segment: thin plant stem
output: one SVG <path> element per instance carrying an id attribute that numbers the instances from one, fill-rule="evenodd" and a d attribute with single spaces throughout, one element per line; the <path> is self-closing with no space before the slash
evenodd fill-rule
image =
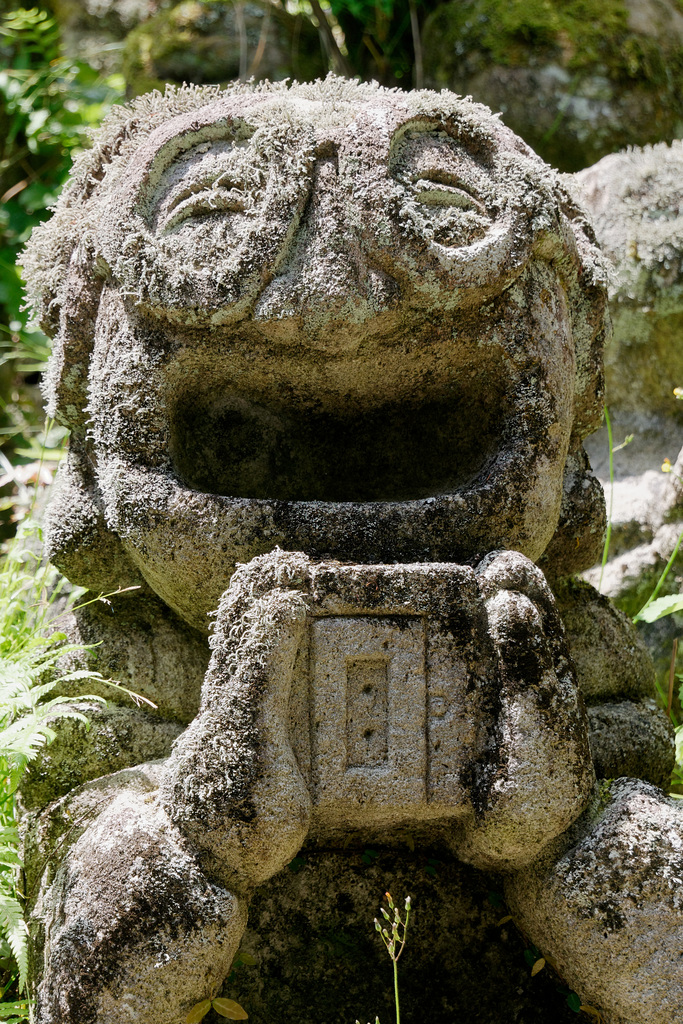
<path id="1" fill-rule="evenodd" d="M 424 88 L 424 81 L 423 58 L 422 46 L 418 16 L 414 0 L 409 0 L 409 9 L 415 61 L 415 87 L 419 90 Z"/>
<path id="2" fill-rule="evenodd" d="M 657 597 L 674 563 L 683 539 L 683 530 L 678 537 L 676 544 L 668 561 L 653 591 L 645 603 L 634 618 L 636 621 L 642 614 Z"/>
<path id="3" fill-rule="evenodd" d="M 671 719 L 671 717 L 675 676 L 675 672 L 678 644 L 678 638 L 674 638 L 672 646 L 672 653 L 670 663 L 667 708 L 667 713 Z"/>
<path id="4" fill-rule="evenodd" d="M 400 1024 L 400 1012 L 398 986 L 398 979 L 397 958 L 393 960 L 394 984 L 395 1007 L 396 1019 L 396 1024 Z"/>
<path id="5" fill-rule="evenodd" d="M 614 489 L 613 436 L 611 422 L 607 406 L 605 406 L 605 418 L 608 434 L 609 462 L 610 495 L 607 527 L 603 549 L 598 591 L 602 592 L 602 584 L 604 572 L 608 558 L 611 536 L 612 524 Z"/>

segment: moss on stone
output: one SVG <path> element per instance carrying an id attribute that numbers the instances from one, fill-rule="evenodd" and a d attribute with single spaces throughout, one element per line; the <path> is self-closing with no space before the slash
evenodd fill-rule
<path id="1" fill-rule="evenodd" d="M 438 7 L 428 18 L 424 30 L 425 63 L 429 85 L 473 93 L 473 97 L 502 111 L 505 121 L 549 161 L 566 170 L 576 170 L 625 145 L 670 140 L 680 132 L 683 115 L 683 8 L 678 0 L 453 0 Z"/>
<path id="2" fill-rule="evenodd" d="M 680 73 L 683 69 L 683 52 L 674 39 L 669 51 L 629 28 L 629 13 L 623 0 L 467 0 L 456 0 L 439 7 L 430 21 L 432 25 L 438 24 L 444 48 L 452 47 L 456 53 L 478 52 L 500 65 L 523 66 L 549 58 L 558 58 L 565 67 L 574 70 L 590 68 L 597 63 L 602 63 L 609 77 L 645 78 L 653 84 L 667 84 L 672 71 Z"/>

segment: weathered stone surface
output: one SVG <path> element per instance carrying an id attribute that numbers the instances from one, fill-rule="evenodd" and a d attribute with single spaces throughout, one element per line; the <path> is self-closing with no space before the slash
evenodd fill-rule
<path id="1" fill-rule="evenodd" d="M 178 741 L 169 760 L 161 799 L 170 817 L 199 851 L 207 873 L 230 884 L 256 884 L 274 873 L 271 856 L 281 857 L 280 847 L 292 829 L 293 857 L 309 832 L 318 843 L 337 845 L 355 834 L 369 838 L 420 824 L 424 834 L 444 835 L 463 858 L 482 866 L 508 867 L 526 860 L 574 820 L 587 798 L 593 783 L 584 713 L 565 654 L 561 624 L 543 574 L 519 554 L 508 552 L 488 557 L 476 571 L 456 566 L 351 566 L 312 562 L 300 555 L 267 555 L 238 570 L 219 608 L 214 658 L 205 682 L 199 715 Z M 293 755 L 281 723 L 289 721 Z M 227 686 L 224 670 L 235 666 Z"/>
<path id="2" fill-rule="evenodd" d="M 614 485 L 610 484 L 608 435 L 604 427 L 587 441 L 591 464 L 604 487 L 606 499 L 612 510 L 611 520 L 610 559 L 615 558 L 641 544 L 649 544 L 663 525 L 678 517 L 681 497 L 675 477 L 660 470 L 666 457 L 675 465 L 677 452 L 683 443 L 683 426 L 670 418 L 625 412 L 621 407 L 611 412 L 614 447 L 618 448 L 613 454 Z M 630 441 L 624 447 L 624 441 L 630 437 Z"/>
<path id="3" fill-rule="evenodd" d="M 639 701 L 622 701 L 597 705 L 588 709 L 590 748 L 595 770 L 599 778 L 614 778 L 624 776 L 646 780 L 665 790 L 669 788 L 675 757 L 674 732 L 669 718 L 654 700 Z"/>
<path id="4" fill-rule="evenodd" d="M 583 698 L 589 705 L 621 698 L 633 701 L 650 698 L 654 695 L 655 677 L 652 661 L 632 622 L 612 605 L 609 600 L 586 582 L 568 578 L 554 585 L 554 592 L 566 632 L 568 648 L 576 670 L 577 679 Z"/>
<path id="5" fill-rule="evenodd" d="M 154 767 L 145 767 L 107 779 L 109 793 L 95 782 L 95 794 L 78 791 L 64 803 L 53 805 L 30 827 L 29 848 L 37 830 L 51 832 L 49 817 L 63 821 L 65 812 L 78 810 L 84 802 L 91 816 L 71 814 L 76 824 L 37 866 L 40 874 L 32 875 L 30 854 L 27 869 L 34 960 L 41 964 L 35 980 L 44 972 L 43 980 L 34 988 L 34 1019 L 42 1024 L 125 1024 L 181 1024 L 194 1004 L 216 989 L 229 969 L 246 921 L 246 902 L 204 878 L 191 851 L 171 827 L 153 799 Z M 43 884 L 36 894 L 36 884 L 43 874 Z M 44 858 L 46 847 L 41 844 L 40 853 Z"/>
<path id="6" fill-rule="evenodd" d="M 72 578 L 99 586 L 104 551 L 117 583 L 145 581 L 184 619 L 203 629 L 236 564 L 274 546 L 362 561 L 472 560 L 502 545 L 538 559 L 551 540 L 566 572 L 590 565 L 598 554 L 604 510 L 581 453 L 582 439 L 600 422 L 600 350 L 606 326 L 600 261 L 589 229 L 550 171 L 490 113 L 466 100 L 429 93 L 392 93 L 331 79 L 313 86 L 188 90 L 139 100 L 130 111 L 115 111 L 95 148 L 84 158 L 51 223 L 36 232 L 24 262 L 46 329 L 57 336 L 48 389 L 52 408 L 76 430 L 48 528 L 50 555 Z M 573 482 L 562 499 L 565 470 Z M 82 432 L 86 406 L 92 427 Z"/>
<path id="7" fill-rule="evenodd" d="M 282 869 L 308 838 L 320 846 L 381 838 L 391 841 L 415 829 L 422 843 L 436 840 L 476 865 L 508 868 L 526 863 L 573 822 L 589 800 L 594 780 L 584 711 L 566 655 L 560 619 L 541 571 L 516 551 L 489 555 L 476 570 L 452 565 L 357 566 L 311 561 L 303 555 L 275 552 L 238 569 L 219 607 L 199 713 L 164 762 L 88 783 L 32 819 L 28 827 L 26 865 L 35 947 L 36 1024 L 101 1024 L 129 1019 L 143 1024 L 181 1024 L 193 1003 L 213 996 L 226 975 L 246 922 L 246 902 L 252 889 Z M 65 816 L 79 823 L 74 832 L 62 832 Z M 174 910 L 164 918 L 164 902 L 171 900 Z"/>
<path id="8" fill-rule="evenodd" d="M 509 913 L 501 901 L 503 885 L 502 877 L 481 872 L 454 860 L 444 847 L 420 847 L 419 838 L 408 832 L 398 848 L 372 844 L 366 852 L 351 846 L 338 852 L 304 849 L 293 865 L 256 890 L 249 909 L 249 922 L 241 947 L 255 958 L 256 965 L 239 968 L 233 981 L 224 987 L 223 994 L 240 1002 L 257 1024 L 281 1024 L 285 1006 L 288 1019 L 305 1024 L 363 1022 L 394 1020 L 391 964 L 371 922 L 387 889 L 400 906 L 408 893 L 413 898 L 408 942 L 398 968 L 402 1019 L 440 1024 L 476 1020 L 477 1024 L 575 1024 L 580 1018 L 566 1003 L 566 986 L 547 969 L 532 978 L 523 953 L 529 946 L 510 921 L 499 927 L 497 923 Z"/>
<path id="9" fill-rule="evenodd" d="M 680 981 L 680 937 L 683 924 L 683 847 L 680 810 L 675 801 L 664 797 L 658 789 L 637 780 L 621 779 L 603 787 L 603 794 L 564 839 L 538 862 L 510 879 L 505 890 L 512 912 L 523 928 L 555 964 L 562 975 L 585 1002 L 601 1011 L 607 1024 L 668 1024 L 683 1017 L 683 988 Z"/>
<path id="10" fill-rule="evenodd" d="M 129 95 L 137 95 L 157 87 L 163 92 L 166 84 L 227 82 L 238 78 L 276 81 L 293 77 L 301 81 L 310 81 L 324 76 L 329 68 L 317 30 L 303 13 L 292 15 L 282 6 L 273 4 L 270 0 L 250 0 L 240 3 L 229 0 L 213 0 L 209 3 L 183 0 L 146 21 L 127 36 L 122 57 L 122 68 Z"/>
<path id="11" fill-rule="evenodd" d="M 62 617 L 56 622 L 72 645 L 88 645 L 89 649 L 69 653 L 59 660 L 60 673 L 87 668 L 97 671 L 105 679 L 114 680 L 156 706 L 159 715 L 172 722 L 186 724 L 194 718 L 199 706 L 201 685 L 205 675 L 210 654 L 205 635 L 187 625 L 144 587 L 125 594 L 114 595 L 106 600 L 86 604 L 67 617 Z M 91 679 L 77 680 L 59 683 L 60 692 L 70 696 L 93 694 L 103 697 L 109 702 L 130 707 L 130 696 Z M 153 760 L 151 753 L 141 760 Z"/>
<path id="12" fill-rule="evenodd" d="M 31 764 L 26 781 L 22 784 L 22 802 L 25 808 L 42 807 L 84 783 L 124 768 L 132 767 L 146 761 L 168 757 L 173 743 L 182 730 L 182 726 L 164 719 L 148 711 L 132 708 L 105 708 L 92 702 L 83 701 L 74 706 L 86 716 L 89 724 L 71 719 L 62 721 L 57 732 L 57 738 L 47 751 L 42 752 Z"/>
<path id="13" fill-rule="evenodd" d="M 621 448 L 614 453 L 614 486 L 610 485 L 607 431 L 596 432 L 587 445 L 592 465 L 604 486 L 612 509 L 612 537 L 609 559 L 603 574 L 596 568 L 586 575 L 597 586 L 602 574 L 601 589 L 633 616 L 650 596 L 676 544 L 681 524 L 681 489 L 676 477 L 659 471 L 665 457 L 669 459 L 679 474 L 683 466 L 679 452 L 683 445 L 683 404 L 672 395 L 683 379 L 681 339 L 683 335 L 683 292 L 681 270 L 683 223 L 681 219 L 683 147 L 679 140 L 669 146 L 663 145 L 611 155 L 572 178 L 572 187 L 590 210 L 598 238 L 613 267 L 609 296 L 615 333 L 606 350 L 607 401 L 611 412 L 615 445 Z M 681 622 L 671 619 L 639 627 L 655 660 L 660 677 L 666 674 L 672 639 L 680 632 Z M 671 573 L 660 596 L 680 590 L 680 559 Z M 633 441 L 621 447 L 629 435 Z"/>
<path id="14" fill-rule="evenodd" d="M 438 7 L 426 20 L 423 33 L 426 84 L 467 94 L 501 112 L 505 121 L 551 164 L 570 171 L 588 166 L 606 154 L 631 144 L 642 145 L 678 137 L 683 117 L 681 98 L 681 53 L 683 49 L 683 14 L 676 0 L 609 0 L 576 4 L 512 4 L 503 0 L 453 0 Z"/>
<path id="15" fill-rule="evenodd" d="M 585 581 L 570 578 L 554 583 L 558 609 L 564 623 L 569 654 L 574 664 L 579 689 L 588 705 L 589 732 L 591 753 L 598 777 L 611 778 L 626 775 L 644 779 L 666 788 L 670 780 L 674 756 L 674 731 L 669 719 L 655 704 L 655 667 L 642 638 L 628 617 Z"/>

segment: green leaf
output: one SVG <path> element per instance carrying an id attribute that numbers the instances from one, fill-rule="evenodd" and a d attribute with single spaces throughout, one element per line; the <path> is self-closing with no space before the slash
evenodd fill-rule
<path id="1" fill-rule="evenodd" d="M 13 896 L 5 894 L 0 894 L 0 929 L 7 940 L 19 968 L 19 989 L 23 991 L 26 982 L 28 967 L 28 932 L 23 916 L 23 910 L 18 900 Z"/>
<path id="2" fill-rule="evenodd" d="M 633 622 L 655 622 L 659 619 L 663 619 L 665 615 L 672 615 L 676 612 L 683 611 L 683 594 L 671 594 L 667 597 L 659 597 L 643 608 L 633 618 Z"/>
<path id="3" fill-rule="evenodd" d="M 581 1000 L 577 993 L 571 992 L 567 997 L 566 1002 L 570 1009 L 577 1013 L 581 1011 Z"/>
<path id="4" fill-rule="evenodd" d="M 27 1001 L 20 1001 L 8 1003 L 0 1003 L 0 1020 L 7 1021 L 10 1017 L 24 1021 L 28 1016 L 29 1006 Z"/>
<path id="5" fill-rule="evenodd" d="M 244 1009 L 235 1000 L 224 998 L 215 998 L 212 1002 L 212 1007 L 218 1014 L 231 1020 L 244 1020 L 248 1019 L 248 1015 Z"/>
<path id="6" fill-rule="evenodd" d="M 193 1006 L 186 1018 L 186 1024 L 199 1024 L 207 1014 L 211 1008 L 211 1000 L 205 999 Z"/>

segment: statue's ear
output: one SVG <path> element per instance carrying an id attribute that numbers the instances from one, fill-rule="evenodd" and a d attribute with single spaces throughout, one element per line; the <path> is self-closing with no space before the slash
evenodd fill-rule
<path id="1" fill-rule="evenodd" d="M 53 340 L 53 349 L 43 383 L 47 414 L 72 429 L 83 425 L 86 417 L 88 371 L 93 347 L 95 328 L 102 288 L 107 275 L 107 269 L 102 262 L 97 260 L 92 252 L 85 252 L 86 246 L 78 246 L 72 254 L 60 303 L 58 324 Z"/>
<path id="2" fill-rule="evenodd" d="M 558 267 L 566 292 L 576 359 L 573 432 L 570 450 L 576 452 L 584 439 L 601 425 L 604 405 L 604 382 L 603 351 L 611 333 L 611 323 L 608 306 L 607 275 L 605 262 L 586 214 L 563 188 L 558 187 L 565 249 L 576 254 L 574 260 L 562 260 Z"/>
<path id="3" fill-rule="evenodd" d="M 562 502 L 557 528 L 538 564 L 549 579 L 558 579 L 586 570 L 598 562 L 601 556 L 606 525 L 606 511 L 603 487 L 593 474 L 585 451 L 582 445 L 577 451 L 568 455 L 564 473 Z"/>
<path id="4" fill-rule="evenodd" d="M 94 457 L 84 430 L 79 427 L 72 432 L 67 456 L 61 464 L 44 515 L 45 549 L 48 558 L 70 581 L 95 592 L 108 593 L 116 589 L 140 585 L 144 582 L 138 570 L 129 560 L 118 537 L 107 525 L 102 500 L 94 473 Z"/>

